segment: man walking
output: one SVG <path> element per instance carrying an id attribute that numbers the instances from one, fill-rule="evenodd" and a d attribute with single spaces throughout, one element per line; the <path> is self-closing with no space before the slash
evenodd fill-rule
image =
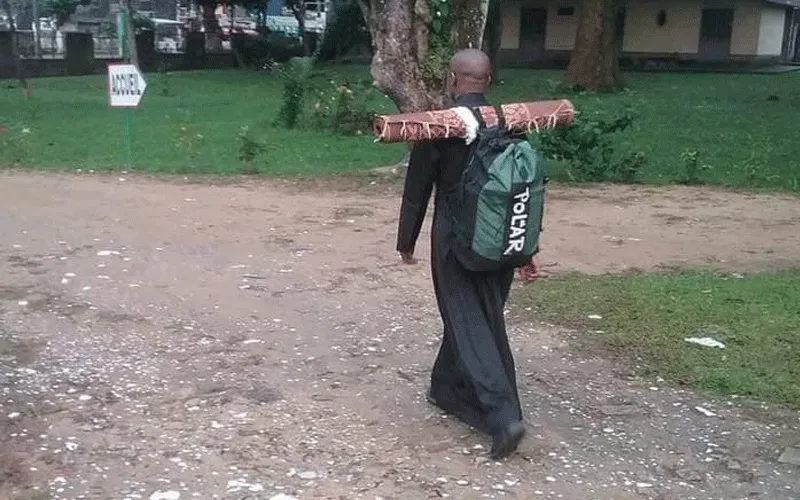
<path id="1" fill-rule="evenodd" d="M 434 216 L 431 239 L 431 262 L 434 287 L 444 327 L 443 340 L 432 371 L 428 401 L 467 424 L 491 436 L 493 441 L 491 452 L 492 458 L 503 458 L 514 452 L 525 433 L 517 388 L 514 361 L 507 337 L 504 312 L 514 274 L 514 269 L 477 273 L 465 269 L 454 254 L 449 238 L 451 233 L 451 215 L 447 197 L 456 187 L 470 154 L 464 139 L 446 139 L 441 141 L 416 144 L 411 153 L 400 213 L 397 247 L 405 264 L 414 264 L 414 251 L 431 194 L 436 185 Z M 484 94 L 490 85 L 492 70 L 489 58 L 483 52 L 471 49 L 458 52 L 451 61 L 447 90 L 457 106 L 475 107 L 487 105 Z"/>

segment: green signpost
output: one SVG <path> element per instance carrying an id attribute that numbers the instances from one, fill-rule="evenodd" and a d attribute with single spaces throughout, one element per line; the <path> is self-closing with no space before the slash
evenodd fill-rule
<path id="1" fill-rule="evenodd" d="M 128 23 L 128 11 L 124 7 L 118 15 L 118 30 L 119 42 L 122 48 L 123 64 L 108 64 L 108 81 L 109 103 L 111 107 L 127 108 L 127 141 L 128 163 L 129 168 L 133 168 L 133 126 L 134 110 L 139 104 L 145 92 L 147 84 L 139 68 L 131 62 L 131 49 L 129 44 Z"/>

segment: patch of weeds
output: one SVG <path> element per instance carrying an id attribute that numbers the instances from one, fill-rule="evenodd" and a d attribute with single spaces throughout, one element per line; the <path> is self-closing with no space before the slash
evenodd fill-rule
<path id="1" fill-rule="evenodd" d="M 166 68 L 163 64 L 159 66 L 159 77 L 158 81 L 159 85 L 158 93 L 162 96 L 167 97 L 173 95 L 172 78 L 168 72 L 167 73 Z"/>
<path id="2" fill-rule="evenodd" d="M 701 174 L 711 170 L 711 166 L 700 161 L 700 155 L 698 151 L 691 149 L 687 149 L 681 153 L 680 159 L 683 167 L 683 171 L 678 180 L 679 183 L 690 185 L 702 184 L 703 182 Z"/>
<path id="3" fill-rule="evenodd" d="M 372 86 L 367 86 L 363 84 L 352 84 L 345 82 L 340 84 L 331 80 L 329 88 L 318 91 L 311 112 L 313 126 L 319 130 L 324 130 L 343 135 L 362 135 L 370 132 L 376 114 L 373 110 L 369 109 L 367 104 L 375 91 Z"/>
<path id="4" fill-rule="evenodd" d="M 176 132 L 175 143 L 176 147 L 182 151 L 184 162 L 179 168 L 179 173 L 189 173 L 198 169 L 201 157 L 201 151 L 204 141 L 204 137 L 191 122 L 185 121 L 180 121 Z"/>
<path id="5" fill-rule="evenodd" d="M 240 132 L 237 136 L 238 152 L 238 158 L 243 164 L 243 173 L 250 175 L 256 175 L 261 171 L 254 165 L 254 161 L 266 151 L 266 147 L 263 142 L 257 140 L 251 137 L 249 127 L 246 125 L 240 128 Z"/>
<path id="6" fill-rule="evenodd" d="M 760 134 L 756 137 L 748 133 L 746 142 L 747 144 L 747 156 L 741 166 L 746 178 L 749 183 L 756 185 L 773 183 L 778 177 L 777 175 L 768 173 L 772 170 L 769 159 L 774 157 L 774 148 L 773 143 L 767 134 Z"/>
<path id="7" fill-rule="evenodd" d="M 570 179 L 575 182 L 616 182 L 631 183 L 636 182 L 640 172 L 647 165 L 647 156 L 642 152 L 624 152 L 622 133 L 630 129 L 634 121 L 633 111 L 627 110 L 611 115 L 597 113 L 578 115 L 570 128 L 542 132 L 531 137 L 545 156 L 563 164 Z"/>
<path id="8" fill-rule="evenodd" d="M 308 84 L 313 68 L 313 59 L 306 57 L 297 57 L 292 59 L 280 70 L 283 80 L 283 89 L 282 102 L 278 117 L 279 124 L 289 129 L 295 128 L 301 120 L 304 109 L 304 101 Z"/>

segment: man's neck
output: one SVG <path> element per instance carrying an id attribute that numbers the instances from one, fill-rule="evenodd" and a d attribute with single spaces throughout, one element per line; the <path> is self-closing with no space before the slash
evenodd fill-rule
<path id="1" fill-rule="evenodd" d="M 482 104 L 486 102 L 486 100 L 483 92 L 476 91 L 474 92 L 465 92 L 458 95 L 454 101 L 458 104 L 469 104 L 473 105 Z"/>

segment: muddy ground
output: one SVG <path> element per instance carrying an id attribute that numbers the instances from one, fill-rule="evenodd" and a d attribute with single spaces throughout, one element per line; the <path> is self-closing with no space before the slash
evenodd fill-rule
<path id="1" fill-rule="evenodd" d="M 488 439 L 439 414 L 423 398 L 441 332 L 428 271 L 427 224 L 417 253 L 424 260 L 417 266 L 401 266 L 394 252 L 398 186 L 380 181 L 345 190 L 321 183 L 246 181 L 218 185 L 115 175 L 87 176 L 8 172 L 0 174 L 0 429 L 0 498 L 39 499 L 424 499 L 540 498 L 587 499 L 800 499 L 800 467 L 777 461 L 784 447 L 800 444 L 800 415 L 756 403 L 711 399 L 632 376 L 630 371 L 574 347 L 585 333 L 539 324 L 535 318 L 509 317 L 529 435 L 516 455 L 500 464 L 487 459 Z M 549 200 L 541 261 L 551 274 L 573 270 L 598 273 L 676 265 L 709 266 L 748 271 L 798 264 L 800 256 L 800 199 L 786 196 L 745 195 L 705 189 L 597 188 L 553 188 Z"/>

